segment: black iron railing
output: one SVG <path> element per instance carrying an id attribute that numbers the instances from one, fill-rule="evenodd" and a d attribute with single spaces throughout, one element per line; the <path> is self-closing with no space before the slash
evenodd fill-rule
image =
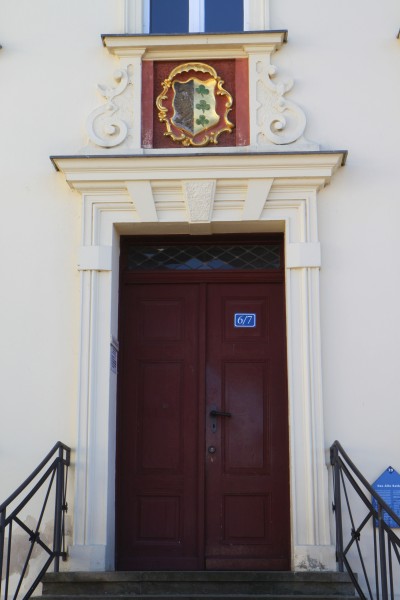
<path id="1" fill-rule="evenodd" d="M 333 507 L 336 523 L 336 553 L 339 571 L 347 570 L 360 597 L 364 600 L 372 599 L 383 600 L 393 599 L 400 594 L 400 539 L 386 521 L 390 518 L 400 527 L 400 519 L 371 486 L 349 458 L 339 442 L 335 441 L 331 448 L 331 464 L 333 468 L 333 476 L 334 498 Z M 368 567 L 371 563 L 375 564 L 372 570 Z"/>
<path id="2" fill-rule="evenodd" d="M 59 441 L 23 484 L 4 502 L 0 506 L 0 600 L 25 600 L 29 598 L 50 566 L 54 561 L 54 571 L 58 572 L 60 558 L 66 559 L 65 538 L 65 515 L 67 511 L 66 495 L 68 467 L 70 463 L 70 449 Z M 37 511 L 37 519 L 27 514 L 33 510 Z M 38 563 L 33 567 L 33 562 Z"/>

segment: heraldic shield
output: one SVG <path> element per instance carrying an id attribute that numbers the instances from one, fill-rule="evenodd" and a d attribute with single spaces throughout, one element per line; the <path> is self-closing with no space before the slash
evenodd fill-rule
<path id="1" fill-rule="evenodd" d="M 163 83 L 163 90 L 157 99 L 156 103 L 159 110 L 159 120 L 165 123 L 166 127 L 165 135 L 186 146 L 203 146 L 209 143 L 217 144 L 219 135 L 224 131 L 231 132 L 234 126 L 227 118 L 232 105 L 232 97 L 223 87 L 223 81 L 212 67 L 203 63 L 186 63 L 174 69 Z"/>

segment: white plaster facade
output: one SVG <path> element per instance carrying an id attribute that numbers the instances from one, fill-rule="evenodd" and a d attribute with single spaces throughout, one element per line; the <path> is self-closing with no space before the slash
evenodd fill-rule
<path id="1" fill-rule="evenodd" d="M 371 482 L 390 464 L 400 471 L 400 449 L 398 438 L 399 343 L 400 320 L 397 297 L 400 289 L 398 141 L 400 137 L 400 45 L 396 35 L 400 21 L 400 10 L 396 0 L 365 6 L 364 0 L 328 0 L 280 0 L 246 4 L 249 29 L 271 28 L 277 32 L 216 37 L 200 35 L 169 42 L 168 38 L 105 36 L 101 45 L 100 33 L 141 33 L 147 5 L 127 0 L 113 3 L 97 0 L 95 13 L 89 0 L 22 2 L 5 1 L 0 9 L 2 103 L 1 195 L 3 206 L 0 235 L 2 250 L 2 421 L 8 423 L 0 438 L 0 498 L 6 498 L 58 438 L 73 447 L 73 538 L 68 568 L 113 569 L 115 396 L 116 378 L 109 368 L 110 338 L 117 337 L 119 236 L 124 234 L 283 231 L 285 236 L 292 510 L 292 568 L 335 568 L 330 515 L 328 448 L 338 438 Z M 250 146 L 245 149 L 204 149 L 200 157 L 185 156 L 188 151 L 144 151 L 141 147 L 140 114 L 141 59 L 179 58 L 184 45 L 187 58 L 233 56 L 250 57 Z M 288 120 L 270 130 L 271 117 L 262 110 L 273 97 Z M 207 186 L 208 204 L 201 215 L 194 210 L 190 196 Z M 337 148 L 350 150 L 346 167 L 340 169 L 344 156 Z M 104 114 L 107 102 L 116 102 L 113 114 Z M 93 92 L 98 81 L 102 84 L 100 102 Z M 60 172 L 52 169 L 49 154 Z M 288 44 L 282 31 L 288 29 Z"/>

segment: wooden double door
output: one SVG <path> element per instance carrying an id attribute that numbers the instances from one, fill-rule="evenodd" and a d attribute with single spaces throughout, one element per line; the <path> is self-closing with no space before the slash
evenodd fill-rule
<path id="1" fill-rule="evenodd" d="M 116 540 L 116 567 L 120 570 L 150 570 L 247 569 L 290 570 L 290 531 L 289 476 L 284 293 L 283 282 L 224 281 L 223 275 L 218 280 L 186 283 L 174 275 L 158 283 L 121 281 L 119 391 L 117 429 Z"/>

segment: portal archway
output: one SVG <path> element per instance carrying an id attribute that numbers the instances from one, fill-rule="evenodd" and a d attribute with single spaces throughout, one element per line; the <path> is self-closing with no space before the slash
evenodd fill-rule
<path id="1" fill-rule="evenodd" d="M 321 365 L 320 357 L 319 284 L 320 252 L 317 223 L 317 192 L 327 184 L 344 159 L 343 152 L 311 152 L 307 153 L 181 156 L 93 157 L 53 157 L 54 163 L 64 174 L 70 186 L 82 193 L 83 236 L 79 267 L 82 272 L 80 386 L 78 403 L 79 429 L 76 463 L 76 495 L 73 544 L 71 558 L 79 569 L 113 569 L 114 545 L 115 407 L 116 375 L 110 368 L 110 341 L 117 342 L 118 320 L 118 267 L 120 234 L 197 234 L 282 231 L 285 237 L 285 270 L 290 446 L 291 517 L 292 528 L 291 565 L 294 570 L 313 563 L 322 568 L 334 568 L 335 557 L 329 530 L 329 508 L 323 432 Z"/>

